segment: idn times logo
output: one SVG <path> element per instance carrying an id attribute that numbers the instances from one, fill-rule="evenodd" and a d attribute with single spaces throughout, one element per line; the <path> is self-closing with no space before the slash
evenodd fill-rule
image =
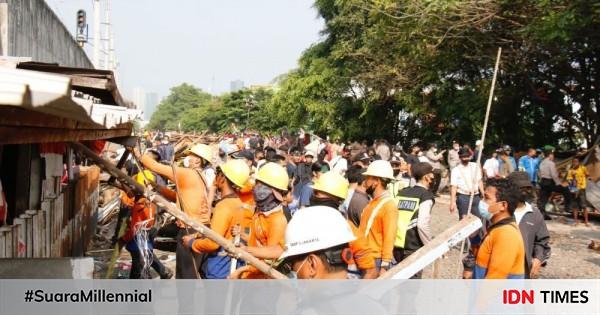
<path id="1" fill-rule="evenodd" d="M 533 290 L 523 290 L 510 289 L 502 291 L 502 304 L 533 304 L 537 303 L 552 304 L 586 304 L 589 300 L 587 290 L 541 290 L 537 291 Z"/>

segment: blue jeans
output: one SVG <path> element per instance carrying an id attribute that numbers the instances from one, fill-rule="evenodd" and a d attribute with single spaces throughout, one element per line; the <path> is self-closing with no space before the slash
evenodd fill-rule
<path id="1" fill-rule="evenodd" d="M 463 217 L 467 215 L 469 206 L 470 195 L 467 195 L 458 193 L 457 196 L 457 205 L 459 217 L 459 220 L 463 218 Z M 478 208 L 480 198 L 481 197 L 477 194 L 473 196 L 473 200 L 472 204 L 471 213 L 479 218 L 481 218 Z"/>

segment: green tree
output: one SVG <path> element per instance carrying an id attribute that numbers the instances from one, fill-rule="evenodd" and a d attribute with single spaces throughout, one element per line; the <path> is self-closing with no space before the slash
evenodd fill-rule
<path id="1" fill-rule="evenodd" d="M 193 108 L 201 108 L 212 101 L 212 96 L 198 88 L 186 83 L 180 85 L 172 88 L 170 94 L 162 100 L 157 109 L 153 114 L 150 120 L 149 128 L 153 129 L 168 130 L 177 130 L 186 116 L 187 111 Z"/>
<path id="2" fill-rule="evenodd" d="M 277 119 L 291 127 L 308 126 L 319 132 L 341 135 L 346 138 L 372 138 L 383 137 L 405 143 L 412 139 L 446 142 L 453 138 L 468 142 L 479 137 L 497 48 L 503 47 L 501 71 L 497 85 L 488 137 L 491 143 L 509 143 L 522 146 L 556 143 L 558 138 L 571 147 L 579 137 L 592 141 L 599 135 L 600 101 L 597 84 L 600 46 L 600 2 L 596 0 L 524 0 L 520 1 L 442 0 L 419 1 L 413 0 L 390 1 L 340 0 L 317 0 L 314 5 L 325 22 L 324 39 L 305 51 L 296 70 L 290 72 L 273 98 L 272 111 Z"/>

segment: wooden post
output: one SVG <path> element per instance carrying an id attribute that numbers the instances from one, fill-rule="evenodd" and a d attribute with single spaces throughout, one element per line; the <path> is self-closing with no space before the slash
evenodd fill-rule
<path id="1" fill-rule="evenodd" d="M 25 226 L 24 228 L 25 223 L 24 219 L 20 218 L 15 218 L 13 221 L 14 225 L 13 232 L 13 239 L 17 241 L 13 250 L 13 257 L 17 257 L 21 258 L 25 257 L 25 253 L 20 249 L 25 246 L 25 237 Z"/>
<path id="2" fill-rule="evenodd" d="M 42 210 L 44 219 L 44 231 L 43 235 L 44 241 L 43 257 L 47 258 L 51 257 L 51 241 L 52 237 L 51 230 L 51 215 L 53 206 L 51 201 L 46 200 L 41 203 Z"/>
<path id="3" fill-rule="evenodd" d="M 424 246 L 379 277 L 379 279 L 408 279 L 450 250 L 450 248 L 456 245 L 474 232 L 481 228 L 482 224 L 481 220 L 475 216 L 469 215 L 436 237 L 430 242 Z"/>
<path id="4" fill-rule="evenodd" d="M 30 258 L 34 257 L 33 256 L 33 235 L 32 216 L 28 214 L 27 215 L 27 210 L 26 213 L 19 216 L 24 220 L 24 233 L 25 253 L 25 257 Z"/>
<path id="5" fill-rule="evenodd" d="M 12 242 L 11 228 L 6 226 L 2 226 L 1 228 L 0 226 L 0 258 L 9 258 L 9 254 L 12 250 L 11 242 Z"/>
<path id="6" fill-rule="evenodd" d="M 41 212 L 36 210 L 28 210 L 25 212 L 31 215 L 32 215 L 33 227 L 33 255 L 32 257 L 36 258 L 40 258 L 42 257 L 40 252 L 41 246 L 41 238 L 42 228 L 40 224 L 41 218 Z"/>
<path id="7" fill-rule="evenodd" d="M 123 184 L 129 186 L 138 193 L 144 194 L 150 201 L 163 208 L 172 215 L 189 226 L 213 241 L 235 256 L 236 258 L 241 259 L 252 265 L 268 276 L 275 279 L 288 279 L 288 278 L 264 262 L 235 246 L 233 243 L 204 225 L 188 217 L 188 215 L 181 211 L 173 204 L 160 195 L 150 191 L 145 191 L 144 187 L 135 181 L 113 165 L 98 156 L 88 148 L 79 143 L 70 143 L 72 148 L 82 153 L 101 168 L 109 173 Z"/>

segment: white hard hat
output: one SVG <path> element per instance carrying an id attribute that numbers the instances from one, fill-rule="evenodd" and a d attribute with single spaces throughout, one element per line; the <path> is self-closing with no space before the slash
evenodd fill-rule
<path id="1" fill-rule="evenodd" d="M 477 140 L 476 142 L 476 146 L 478 146 L 482 144 L 481 140 Z"/>
<path id="2" fill-rule="evenodd" d="M 298 255 L 305 254 L 322 250 L 348 243 L 356 239 L 348 223 L 339 211 L 333 208 L 325 206 L 313 206 L 297 210 L 287 226 L 285 234 L 285 240 L 286 244 L 284 253 L 281 255 L 280 259 Z"/>
<path id="3" fill-rule="evenodd" d="M 394 180 L 393 169 L 389 161 L 381 160 L 375 160 L 368 166 L 367 171 L 363 173 L 363 176 L 370 176 L 383 178 L 390 179 Z"/>

